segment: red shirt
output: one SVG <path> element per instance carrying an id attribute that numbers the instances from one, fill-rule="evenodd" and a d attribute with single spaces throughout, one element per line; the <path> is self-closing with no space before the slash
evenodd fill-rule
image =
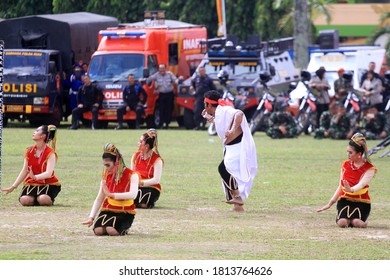
<path id="1" fill-rule="evenodd" d="M 128 168 L 125 168 L 120 179 L 117 184 L 113 178 L 113 174 L 107 174 L 106 181 L 108 189 L 111 193 L 124 193 L 130 191 L 131 183 L 131 177 L 135 172 Z M 102 210 L 106 210 L 122 212 L 126 212 L 135 213 L 135 205 L 133 200 L 117 200 L 110 198 L 106 198 L 103 203 Z"/>
<path id="2" fill-rule="evenodd" d="M 342 165 L 342 178 L 340 183 L 343 187 L 343 180 L 347 181 L 351 187 L 357 184 L 364 175 L 366 171 L 370 169 L 375 168 L 372 164 L 366 161 L 359 169 L 353 166 L 351 161 L 344 161 Z M 339 198 L 345 198 L 348 200 L 362 202 L 366 203 L 370 203 L 370 197 L 368 191 L 369 185 L 367 185 L 361 190 L 357 191 L 357 194 L 347 193 L 340 187 Z"/>
<path id="3" fill-rule="evenodd" d="M 153 152 L 151 157 L 145 160 L 142 157 L 141 151 L 137 151 L 134 155 L 133 159 L 134 161 L 135 171 L 136 171 L 141 175 L 141 179 L 149 179 L 153 178 L 154 174 L 154 165 L 156 161 L 157 160 L 162 158 L 158 154 L 154 152 Z M 161 191 L 161 185 L 157 184 L 152 186 L 147 186 L 150 187 L 155 188 Z"/>
<path id="4" fill-rule="evenodd" d="M 47 162 L 49 157 L 55 152 L 47 145 L 38 158 L 35 157 L 35 152 L 37 148 L 36 145 L 27 148 L 25 152 L 25 157 L 28 163 L 28 166 L 31 166 L 34 174 L 39 174 L 45 172 L 47 167 Z M 41 180 L 34 180 L 29 177 L 24 181 L 24 185 L 60 185 L 60 183 L 55 175 L 53 170 L 51 177 Z"/>

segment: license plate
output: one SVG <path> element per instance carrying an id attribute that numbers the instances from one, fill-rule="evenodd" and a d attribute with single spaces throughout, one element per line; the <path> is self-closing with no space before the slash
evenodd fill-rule
<path id="1" fill-rule="evenodd" d="M 19 112 L 23 113 L 24 109 L 24 106 L 22 105 L 7 105 L 6 108 L 6 112 Z"/>
<path id="2" fill-rule="evenodd" d="M 114 110 L 108 110 L 104 112 L 104 115 L 107 116 L 116 116 L 116 111 Z"/>

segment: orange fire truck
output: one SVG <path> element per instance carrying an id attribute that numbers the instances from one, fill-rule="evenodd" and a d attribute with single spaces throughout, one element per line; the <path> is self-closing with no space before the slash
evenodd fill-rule
<path id="1" fill-rule="evenodd" d="M 159 64 L 166 64 L 168 70 L 177 76 L 190 77 L 204 56 L 200 51 L 200 42 L 207 39 L 207 32 L 204 26 L 164 19 L 164 12 L 145 12 L 145 21 L 126 24 L 121 24 L 116 28 L 109 28 L 99 32 L 99 46 L 92 56 L 88 73 L 89 77 L 104 93 L 103 107 L 99 112 L 99 122 L 102 127 L 106 127 L 109 122 L 117 122 L 116 109 L 123 104 L 122 93 L 124 88 L 128 83 L 127 79 L 129 74 L 134 74 L 136 79 L 146 78 L 156 72 Z M 142 85 L 148 95 L 145 113 L 145 119 L 148 127 L 154 127 L 159 125 L 158 98 L 158 94 L 154 94 L 154 86 Z M 124 115 L 124 119 L 130 125 L 136 118 L 135 112 L 129 111 Z M 92 119 L 91 112 L 86 112 L 83 117 L 88 120 Z"/>

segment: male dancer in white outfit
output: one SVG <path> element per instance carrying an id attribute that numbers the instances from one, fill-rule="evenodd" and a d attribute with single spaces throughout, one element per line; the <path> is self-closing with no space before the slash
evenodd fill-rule
<path id="1" fill-rule="evenodd" d="M 222 184 L 227 199 L 226 203 L 234 205 L 233 211 L 243 212 L 244 201 L 249 195 L 257 169 L 257 162 L 256 147 L 245 116 L 243 112 L 230 106 L 224 104 L 224 100 L 220 99 L 220 94 L 216 91 L 212 90 L 205 93 L 205 108 L 202 114 L 207 120 L 215 123 L 217 133 L 224 145 L 224 158 L 218 168 L 220 174 L 222 178 Z"/>

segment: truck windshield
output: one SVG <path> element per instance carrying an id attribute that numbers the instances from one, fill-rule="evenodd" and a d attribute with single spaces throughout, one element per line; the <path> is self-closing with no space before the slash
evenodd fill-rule
<path id="1" fill-rule="evenodd" d="M 127 81 L 128 75 L 131 74 L 135 75 L 136 79 L 142 78 L 143 74 L 144 62 L 144 56 L 141 54 L 110 54 L 106 55 L 95 55 L 91 61 L 88 76 L 93 80 L 122 80 Z"/>
<path id="2" fill-rule="evenodd" d="M 47 55 L 42 53 L 30 52 L 16 52 L 6 51 L 4 59 L 4 75 L 44 75 L 48 73 Z"/>

